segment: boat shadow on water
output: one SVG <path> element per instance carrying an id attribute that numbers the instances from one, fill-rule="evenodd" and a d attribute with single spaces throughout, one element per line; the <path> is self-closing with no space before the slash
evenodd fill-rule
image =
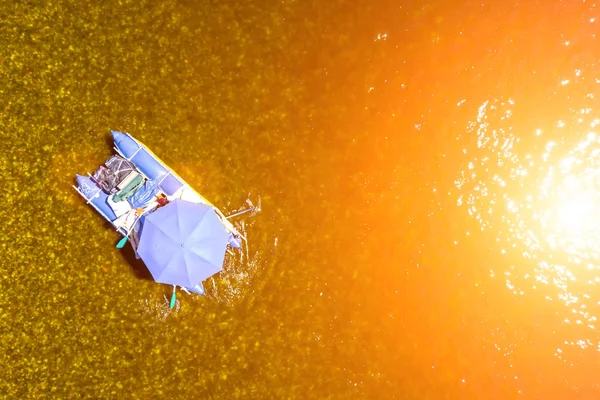
<path id="1" fill-rule="evenodd" d="M 124 248 L 119 251 L 122 257 L 127 263 L 131 270 L 137 278 L 145 280 L 154 281 L 154 279 L 150 272 L 144 263 L 141 259 L 137 259 L 134 251 L 131 245 L 127 244 Z"/>

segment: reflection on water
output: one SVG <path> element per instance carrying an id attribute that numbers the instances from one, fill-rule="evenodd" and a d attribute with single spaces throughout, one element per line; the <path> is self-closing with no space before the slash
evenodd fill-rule
<path id="1" fill-rule="evenodd" d="M 512 261 L 501 271 L 490 269 L 491 276 L 503 276 L 507 287 L 517 295 L 537 290 L 544 286 L 547 300 L 559 300 L 566 306 L 564 323 L 588 326 L 591 337 L 596 325 L 600 296 L 593 291 L 600 280 L 600 205 L 600 133 L 598 129 L 600 116 L 587 107 L 568 110 L 571 118 L 551 120 L 547 128 L 535 128 L 533 132 L 523 131 L 520 122 L 513 114 L 522 111 L 516 101 L 496 99 L 482 103 L 476 119 L 470 123 L 467 134 L 473 141 L 462 150 L 468 160 L 455 183 L 459 190 L 458 204 L 479 222 L 482 231 L 491 231 L 499 252 Z M 575 344 L 583 348 L 589 347 L 600 348 L 600 344 L 586 340 L 566 340 L 565 344 Z M 559 86 L 574 85 L 582 78 L 580 71 L 575 71 L 575 81 L 564 79 Z M 589 92 L 580 103 L 594 97 Z M 579 104 L 575 99 L 569 104 Z M 546 115 L 550 119 L 556 116 Z"/>

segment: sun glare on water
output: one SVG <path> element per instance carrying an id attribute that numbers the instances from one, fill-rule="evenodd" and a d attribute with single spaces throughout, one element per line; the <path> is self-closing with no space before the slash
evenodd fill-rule
<path id="1" fill-rule="evenodd" d="M 505 277 L 507 287 L 517 295 L 529 292 L 543 285 L 554 288 L 555 296 L 547 296 L 548 300 L 560 300 L 567 306 L 565 322 L 596 329 L 596 315 L 600 313 L 600 291 L 594 287 L 600 284 L 600 135 L 596 133 L 600 120 L 590 118 L 590 109 L 574 110 L 572 120 L 556 122 L 554 130 L 546 135 L 540 128 L 535 132 L 518 132 L 518 126 L 513 124 L 513 112 L 518 108 L 512 100 L 492 100 L 481 105 L 476 119 L 470 125 L 466 135 L 474 141 L 462 151 L 467 157 L 466 167 L 455 182 L 459 191 L 458 204 L 479 222 L 482 230 L 494 235 L 499 253 L 513 255 L 507 259 L 512 265 L 504 265 L 500 262 L 492 267 L 491 275 Z M 600 348 L 599 344 L 588 341 L 572 342 L 578 346 Z"/>
<path id="2" fill-rule="evenodd" d="M 556 220 L 551 222 L 555 226 L 555 230 L 563 236 L 578 236 L 593 230 L 597 222 L 597 216 L 595 206 L 594 192 L 580 188 L 580 183 L 576 178 L 569 176 L 564 183 L 565 191 L 560 193 L 557 199 L 557 204 L 555 212 Z"/>
<path id="3" fill-rule="evenodd" d="M 545 203 L 540 208 L 537 215 L 540 224 L 542 240 L 552 249 L 561 249 L 565 251 L 570 262 L 578 265 L 585 257 L 595 261 L 598 260 L 598 241 L 600 237 L 600 168 L 600 138 L 594 133 L 589 133 L 582 141 L 555 165 L 546 166 L 547 170 L 538 191 L 538 196 Z"/>
<path id="4" fill-rule="evenodd" d="M 594 222 L 590 220 L 587 216 L 591 216 L 595 214 L 594 203 L 591 192 L 577 191 L 575 193 L 561 196 L 560 203 L 557 212 L 559 219 L 560 226 L 566 235 L 580 234 L 592 229 Z"/>

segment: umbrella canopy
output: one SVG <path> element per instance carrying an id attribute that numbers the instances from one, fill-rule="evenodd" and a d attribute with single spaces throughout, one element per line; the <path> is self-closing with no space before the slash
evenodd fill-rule
<path id="1" fill-rule="evenodd" d="M 191 288 L 207 278 L 222 270 L 225 253 L 229 238 L 229 233 L 225 229 L 214 210 L 211 206 L 189 202 L 184 200 L 176 199 L 165 206 L 146 216 L 137 252 L 157 282 L 176 285 Z"/>

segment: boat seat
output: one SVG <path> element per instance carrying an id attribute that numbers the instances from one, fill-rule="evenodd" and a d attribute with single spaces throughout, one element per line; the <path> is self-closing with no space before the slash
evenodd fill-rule
<path id="1" fill-rule="evenodd" d="M 112 199 L 115 203 L 120 202 L 132 196 L 143 184 L 144 179 L 142 175 L 141 175 L 135 171 L 131 171 L 122 181 L 117 184 L 118 191 L 112 197 Z"/>

